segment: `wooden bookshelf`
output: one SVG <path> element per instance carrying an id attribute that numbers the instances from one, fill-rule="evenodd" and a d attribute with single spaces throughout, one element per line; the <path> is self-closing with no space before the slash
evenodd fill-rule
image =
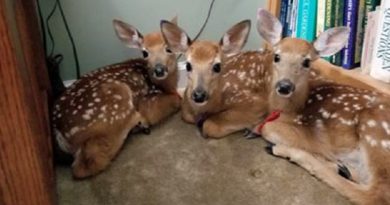
<path id="1" fill-rule="evenodd" d="M 361 73 L 361 69 L 357 68 L 352 70 L 347 70 L 340 67 L 332 64 L 322 59 L 319 59 L 313 63 L 313 68 L 319 71 L 321 74 L 330 79 L 347 84 L 357 87 L 362 88 L 379 91 L 390 96 L 390 84 L 385 83 L 381 81 L 375 79 L 368 75 Z"/>

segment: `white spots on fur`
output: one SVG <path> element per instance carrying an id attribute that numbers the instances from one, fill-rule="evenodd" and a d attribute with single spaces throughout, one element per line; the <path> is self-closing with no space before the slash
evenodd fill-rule
<path id="1" fill-rule="evenodd" d="M 101 99 L 99 98 L 95 98 L 94 101 L 98 103 L 99 102 L 101 102 Z"/>
<path id="2" fill-rule="evenodd" d="M 318 101 L 322 101 L 324 99 L 322 95 L 318 94 L 316 94 L 316 98 Z"/>
<path id="3" fill-rule="evenodd" d="M 78 109 L 80 110 L 84 107 L 82 105 L 78 105 L 77 108 Z"/>
<path id="4" fill-rule="evenodd" d="M 380 104 L 379 107 L 380 110 L 384 110 L 385 108 L 383 104 Z"/>
<path id="5" fill-rule="evenodd" d="M 332 114 L 323 108 L 319 108 L 321 109 L 319 111 L 324 119 L 329 119 L 329 118 L 331 115 Z"/>
<path id="6" fill-rule="evenodd" d="M 94 103 L 90 102 L 92 103 L 88 103 L 88 107 L 93 107 L 94 105 Z"/>
<path id="7" fill-rule="evenodd" d="M 223 88 L 223 91 L 225 91 L 231 86 L 230 82 L 226 82 Z"/>
<path id="8" fill-rule="evenodd" d="M 373 147 L 377 146 L 378 144 L 378 142 L 370 135 L 365 135 L 365 138 L 368 143 Z"/>
<path id="9" fill-rule="evenodd" d="M 63 95 L 60 99 L 61 101 L 65 101 L 66 99 L 65 95 L 64 97 Z"/>
<path id="10" fill-rule="evenodd" d="M 93 92 L 92 95 L 92 97 L 97 97 L 97 92 Z"/>
<path id="11" fill-rule="evenodd" d="M 114 104 L 114 109 L 118 109 L 119 105 L 118 107 L 118 104 Z"/>
<path id="12" fill-rule="evenodd" d="M 74 135 L 75 134 L 79 131 L 80 131 L 80 128 L 76 126 L 72 128 L 71 128 L 69 132 L 70 135 Z"/>
<path id="13" fill-rule="evenodd" d="M 372 128 L 373 126 L 374 128 L 377 124 L 378 123 L 374 120 L 371 119 L 367 121 L 367 125 Z"/>
<path id="14" fill-rule="evenodd" d="M 244 71 L 239 72 L 237 74 L 238 78 L 242 81 L 245 80 L 246 76 L 246 72 Z"/>
<path id="15" fill-rule="evenodd" d="M 390 127 L 389 123 L 385 122 L 386 121 L 382 121 L 381 125 L 382 123 L 382 127 L 385 131 L 388 136 L 390 136 Z"/>
<path id="16" fill-rule="evenodd" d="M 390 140 L 382 140 L 381 142 L 381 146 L 386 149 L 390 149 Z"/>
<path id="17" fill-rule="evenodd" d="M 105 112 L 106 111 L 106 107 L 108 106 L 105 105 L 101 107 L 101 111 Z"/>
<path id="18" fill-rule="evenodd" d="M 345 125 L 351 126 L 355 124 L 356 124 L 355 120 L 349 120 L 342 117 L 340 117 L 338 118 L 341 123 Z"/>
<path id="19" fill-rule="evenodd" d="M 78 112 L 78 110 L 74 110 L 72 113 L 72 115 L 76 115 Z"/>

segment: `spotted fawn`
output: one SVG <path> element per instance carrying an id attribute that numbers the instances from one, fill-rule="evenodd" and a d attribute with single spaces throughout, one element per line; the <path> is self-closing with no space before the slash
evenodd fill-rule
<path id="1" fill-rule="evenodd" d="M 262 130 L 262 135 L 265 139 L 273 144 L 268 149 L 272 154 L 290 159 L 309 171 L 355 203 L 367 205 L 390 204 L 390 104 L 389 97 L 379 93 L 336 83 L 309 83 L 309 73 L 312 69 L 311 64 L 319 58 L 332 55 L 344 47 L 348 39 L 349 29 L 345 27 L 332 28 L 320 34 L 318 38 L 312 43 L 294 38 L 281 38 L 282 26 L 278 19 L 263 9 L 258 10 L 258 33 L 272 46 L 273 54 L 271 90 L 268 97 L 269 105 L 269 113 L 277 110 L 281 113 L 279 118 L 272 122 L 266 123 Z"/>
<path id="2" fill-rule="evenodd" d="M 105 169 L 120 149 L 130 130 L 137 126 L 148 127 L 157 123 L 177 111 L 180 106 L 180 98 L 176 93 L 176 87 L 178 78 L 176 56 L 167 46 L 160 32 L 151 33 L 144 36 L 134 27 L 118 20 L 114 20 L 113 24 L 117 35 L 122 42 L 129 47 L 142 50 L 144 59 L 135 59 L 108 66 L 89 73 L 83 76 L 64 92 L 55 103 L 52 114 L 53 126 L 57 142 L 61 150 L 74 156 L 72 167 L 73 177 L 82 178 L 94 175 Z M 174 18 L 173 24 L 177 22 Z"/>

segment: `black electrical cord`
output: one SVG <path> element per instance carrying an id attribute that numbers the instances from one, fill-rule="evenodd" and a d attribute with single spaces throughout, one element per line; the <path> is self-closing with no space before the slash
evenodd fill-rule
<path id="1" fill-rule="evenodd" d="M 58 4 L 59 3 L 55 2 L 53 7 L 48 16 L 46 19 L 47 32 L 51 42 L 51 47 L 50 51 L 47 55 L 50 57 L 52 57 L 54 52 L 55 44 L 54 38 L 52 33 L 50 25 L 50 21 L 56 10 L 58 6 Z"/>
<path id="2" fill-rule="evenodd" d="M 198 39 L 202 33 L 206 26 L 208 22 L 211 15 L 212 10 L 214 5 L 215 0 L 212 0 L 210 4 L 207 16 L 200 30 L 193 40 L 194 41 Z"/>
<path id="3" fill-rule="evenodd" d="M 46 55 L 47 51 L 47 47 L 46 36 L 44 20 L 42 12 L 40 5 L 39 0 L 37 2 L 37 6 L 39 18 L 42 37 L 42 41 L 44 45 L 43 44 L 45 53 Z"/>
<path id="4" fill-rule="evenodd" d="M 61 2 L 60 0 L 56 0 L 56 1 L 58 5 L 59 10 L 63 21 L 69 38 L 71 42 L 73 52 L 76 68 L 76 74 L 78 80 L 80 77 L 80 68 L 78 56 L 77 51 L 73 37 L 71 32 L 66 18 L 62 7 Z"/>

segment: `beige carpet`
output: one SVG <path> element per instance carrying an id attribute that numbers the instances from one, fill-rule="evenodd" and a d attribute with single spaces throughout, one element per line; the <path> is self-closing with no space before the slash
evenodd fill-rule
<path id="1" fill-rule="evenodd" d="M 259 205 L 263 204 L 282 205 L 333 205 L 350 204 L 344 198 L 320 181 L 310 175 L 301 168 L 285 160 L 268 155 L 264 150 L 265 142 L 261 139 L 246 140 L 241 132 L 220 140 L 206 140 L 197 135 L 196 128 L 181 121 L 178 114 L 161 125 L 153 128 L 151 135 L 137 134 L 128 139 L 119 155 L 107 170 L 98 176 L 82 181 L 73 181 L 69 167 L 57 167 L 57 182 L 59 205 L 66 205 L 177 205 Z"/>

